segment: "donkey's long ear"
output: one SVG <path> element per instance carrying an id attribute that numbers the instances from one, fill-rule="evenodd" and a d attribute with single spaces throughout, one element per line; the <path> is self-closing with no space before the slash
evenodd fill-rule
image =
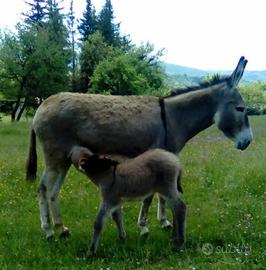
<path id="1" fill-rule="evenodd" d="M 235 88 L 238 84 L 242 77 L 247 63 L 248 62 L 243 55 L 240 59 L 236 68 L 233 72 L 229 79 L 229 82 L 232 88 Z"/>

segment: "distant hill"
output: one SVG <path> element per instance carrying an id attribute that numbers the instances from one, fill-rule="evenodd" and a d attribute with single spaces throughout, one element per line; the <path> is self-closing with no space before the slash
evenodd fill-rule
<path id="1" fill-rule="evenodd" d="M 164 67 L 166 72 L 169 76 L 170 81 L 179 84 L 184 84 L 188 85 L 190 84 L 194 84 L 201 80 L 202 78 L 207 76 L 213 74 L 217 73 L 226 75 L 227 74 L 231 74 L 232 71 L 222 70 L 209 70 L 207 71 L 189 67 L 174 64 L 164 63 Z M 266 70 L 262 71 L 245 71 L 243 78 L 243 82 L 245 83 L 249 83 L 257 81 L 266 82 Z"/>
<path id="2" fill-rule="evenodd" d="M 165 67 L 166 73 L 170 75 L 173 74 L 179 74 L 186 75 L 194 77 L 203 77 L 208 75 L 208 73 L 209 72 L 194 68 L 192 68 L 188 67 L 174 64 L 165 63 Z"/>

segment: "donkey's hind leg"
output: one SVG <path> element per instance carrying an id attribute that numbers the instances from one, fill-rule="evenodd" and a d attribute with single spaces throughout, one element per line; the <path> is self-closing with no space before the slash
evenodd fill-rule
<path id="1" fill-rule="evenodd" d="M 58 232 L 60 237 L 64 238 L 69 236 L 69 232 L 68 228 L 63 225 L 62 219 L 60 211 L 59 198 L 59 193 L 65 178 L 69 166 L 65 166 L 67 167 L 61 169 L 57 174 L 55 181 L 52 186 L 50 186 L 48 193 L 48 194 L 50 201 L 51 212 L 53 220 L 54 225 Z"/>
<path id="2" fill-rule="evenodd" d="M 54 233 L 51 226 L 50 212 L 49 209 L 49 201 L 47 193 L 47 187 L 49 182 L 51 178 L 54 178 L 54 173 L 49 171 L 45 169 L 41 178 L 40 184 L 38 189 L 39 205 L 40 212 L 41 228 L 45 231 L 46 235 L 47 240 L 48 239 L 53 237 Z"/>
<path id="3" fill-rule="evenodd" d="M 150 197 L 145 198 L 142 202 L 138 218 L 138 225 L 140 229 L 140 234 L 141 236 L 146 235 L 149 233 L 149 230 L 147 226 L 148 215 L 148 211 L 152 201 L 153 197 L 153 195 L 148 196 Z"/>
<path id="4" fill-rule="evenodd" d="M 166 206 L 165 208 L 166 202 L 164 198 L 162 198 L 158 193 L 158 203 L 157 214 L 157 218 L 162 225 L 163 228 L 171 228 L 172 226 L 172 224 L 167 220 L 166 215 Z"/>
<path id="5" fill-rule="evenodd" d="M 66 227 L 64 227 L 61 218 L 59 207 L 58 194 L 61 186 L 62 186 L 68 167 L 60 170 L 56 170 L 46 167 L 43 173 L 38 191 L 39 193 L 39 204 L 40 210 L 41 228 L 45 231 L 47 239 L 51 238 L 54 234 L 53 229 L 52 231 L 51 223 L 49 207 L 51 207 L 51 212 L 53 220 L 55 226 L 59 231 L 60 235 L 64 234 L 66 235 L 68 231 Z"/>

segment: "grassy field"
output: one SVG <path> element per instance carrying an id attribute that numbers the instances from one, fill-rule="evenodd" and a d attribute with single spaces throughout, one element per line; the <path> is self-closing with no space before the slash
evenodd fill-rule
<path id="1" fill-rule="evenodd" d="M 124 215 L 128 239 L 123 243 L 119 242 L 115 226 L 110 219 L 103 233 L 96 257 L 87 261 L 84 258 L 92 231 L 92 226 L 99 202 L 99 195 L 97 189 L 86 178 L 72 168 L 69 173 L 61 193 L 61 206 L 65 224 L 71 229 L 71 236 L 68 240 L 47 242 L 40 228 L 39 213 L 36 193 L 38 182 L 31 184 L 24 181 L 24 165 L 26 157 L 30 122 L 13 123 L 0 122 L 0 269 L 165 269 L 266 269 L 266 125 L 266 117 L 251 117 L 255 140 L 245 152 L 235 150 L 232 143 L 213 127 L 202 133 L 187 144 L 180 157 L 184 167 L 183 187 L 184 191 L 183 199 L 188 205 L 186 249 L 179 253 L 171 251 L 171 232 L 162 230 L 156 219 L 156 204 L 155 199 L 150 212 L 150 236 L 146 239 L 140 239 L 136 224 L 139 207 L 139 202 L 125 204 Z M 40 175 L 43 167 L 42 155 L 39 150 L 38 174 Z"/>

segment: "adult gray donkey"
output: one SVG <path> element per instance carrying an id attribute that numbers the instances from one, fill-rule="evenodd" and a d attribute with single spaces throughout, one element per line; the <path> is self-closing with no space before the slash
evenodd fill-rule
<path id="1" fill-rule="evenodd" d="M 149 149 L 162 148 L 174 153 L 179 153 L 188 140 L 215 122 L 220 130 L 228 137 L 234 141 L 237 149 L 244 150 L 250 143 L 252 139 L 252 132 L 250 128 L 246 110 L 243 100 L 236 88 L 243 74 L 247 61 L 242 56 L 236 68 L 230 76 L 221 78 L 217 77 L 209 83 L 204 83 L 196 87 L 176 90 L 166 97 L 161 98 L 150 96 L 109 96 L 88 94 L 62 93 L 47 98 L 38 109 L 33 120 L 29 153 L 27 164 L 27 179 L 35 179 L 37 169 L 36 134 L 42 146 L 45 162 L 45 167 L 39 187 L 39 200 L 41 223 L 42 228 L 45 232 L 47 238 L 52 237 L 54 233 L 50 223 L 49 212 L 50 207 L 54 225 L 62 236 L 68 235 L 68 229 L 64 226 L 60 215 L 58 194 L 71 163 L 69 153 L 73 146 L 83 146 L 98 154 L 116 154 L 134 157 Z M 169 225 L 164 212 L 164 200 L 160 197 L 158 218 L 165 226 Z M 143 204 L 140 225 L 146 227 L 146 211 L 152 199 L 146 199 Z"/>

